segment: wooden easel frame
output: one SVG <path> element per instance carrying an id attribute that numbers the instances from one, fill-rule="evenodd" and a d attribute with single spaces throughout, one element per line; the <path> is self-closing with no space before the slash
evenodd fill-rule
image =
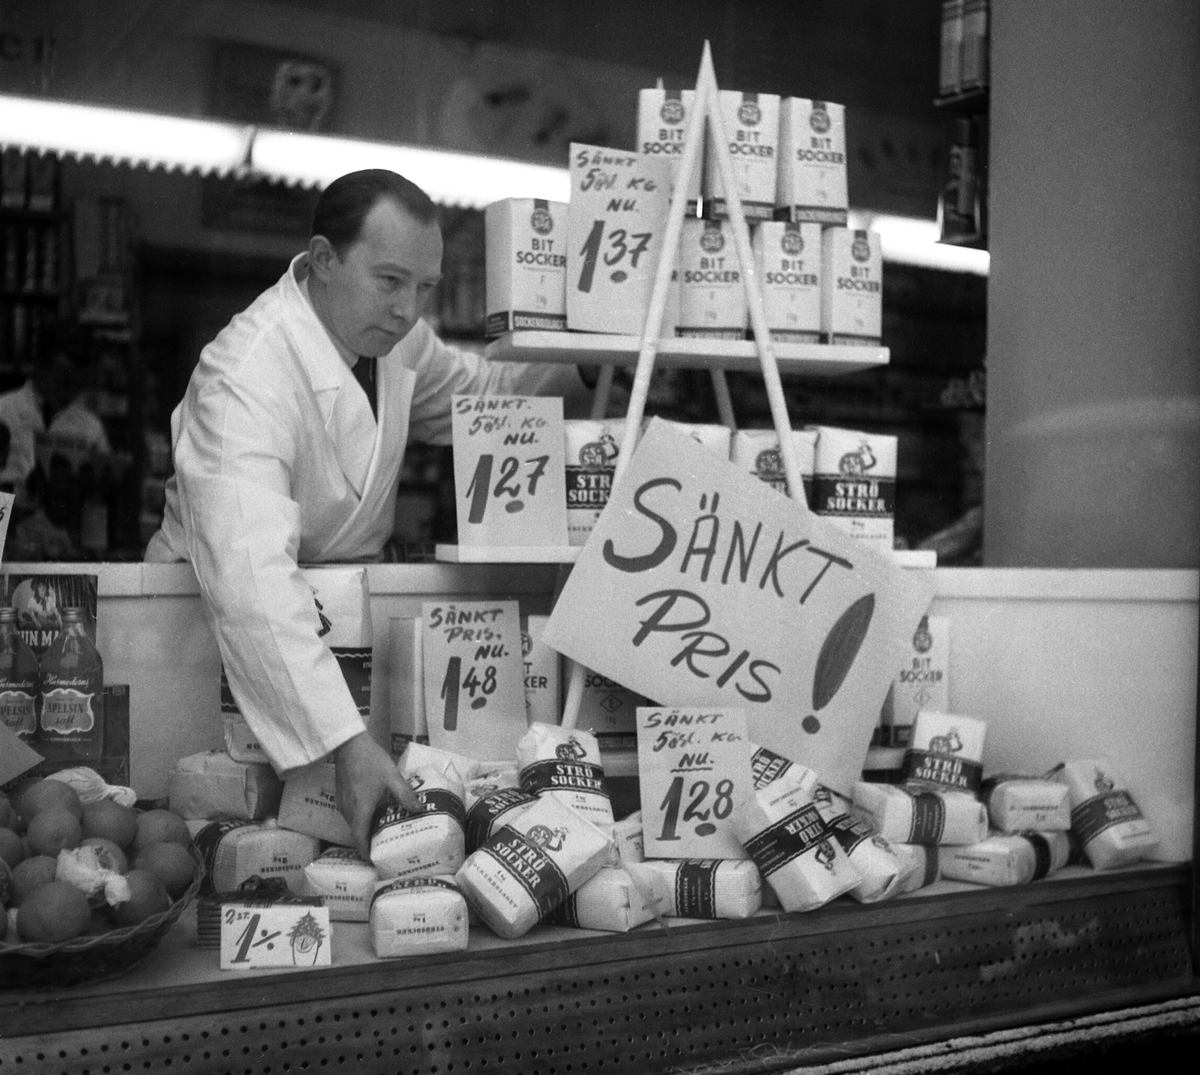
<path id="1" fill-rule="evenodd" d="M 640 346 L 620 450 L 613 478 L 614 492 L 636 446 L 654 367 L 671 273 L 675 268 L 690 179 L 699 164 L 704 121 L 708 120 L 735 242 L 735 248 L 774 426 L 777 433 L 788 492 L 804 513 L 808 511 L 771 334 L 766 322 L 761 286 L 753 257 L 748 226 L 734 177 L 709 42 L 705 41 L 680 164 L 669 209 L 666 229 Z M 586 671 L 583 665 L 569 660 L 568 690 L 561 722 L 564 727 L 576 727 Z M 714 371 L 714 386 L 723 423 L 733 427 L 733 414 L 722 371 Z M 598 400 L 606 399 L 611 382 L 611 367 L 605 367 L 597 387 Z"/>

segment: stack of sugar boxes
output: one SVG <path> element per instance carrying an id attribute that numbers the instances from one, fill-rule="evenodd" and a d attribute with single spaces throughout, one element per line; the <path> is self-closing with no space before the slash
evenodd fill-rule
<path id="1" fill-rule="evenodd" d="M 486 211 L 487 333 L 494 336 L 521 329 L 641 334 L 646 317 L 670 200 L 676 184 L 694 92 L 644 88 L 639 95 L 636 151 L 572 144 L 570 203 L 513 198 L 491 204 Z M 848 227 L 845 107 L 836 103 L 752 92 L 720 91 L 720 103 L 733 179 L 752 230 L 753 259 L 763 294 L 767 325 L 777 341 L 879 346 L 881 340 L 882 256 L 878 234 Z M 715 141 L 704 123 L 705 143 L 686 190 L 687 210 L 660 335 L 743 340 L 747 333 L 747 306 Z"/>

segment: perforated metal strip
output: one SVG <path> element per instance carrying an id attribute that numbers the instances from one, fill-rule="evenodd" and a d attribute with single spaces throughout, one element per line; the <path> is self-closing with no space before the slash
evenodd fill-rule
<path id="1" fill-rule="evenodd" d="M 148 1071 L 253 1073 L 350 1071 L 450 1075 L 497 1072 L 560 1074 L 677 1071 L 735 1059 L 737 1071 L 769 1070 L 789 1056 L 809 1062 L 960 1032 L 963 1026 L 1002 1026 L 1067 1010 L 1102 1010 L 1108 998 L 1144 994 L 1152 999 L 1191 987 L 1181 891 L 1176 887 L 901 923 L 877 916 L 872 925 L 857 924 L 867 915 L 842 914 L 831 931 L 798 930 L 795 917 L 713 931 L 711 947 L 696 947 L 695 934 L 682 929 L 647 958 L 636 941 L 603 949 L 607 957 L 581 964 L 503 973 L 472 982 L 450 981 L 348 998 L 0 1040 L 0 1072 L 100 1074 Z"/>

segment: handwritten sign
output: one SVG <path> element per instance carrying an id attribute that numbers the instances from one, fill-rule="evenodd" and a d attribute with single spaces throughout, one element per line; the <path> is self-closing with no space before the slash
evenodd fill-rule
<path id="1" fill-rule="evenodd" d="M 639 790 L 642 807 L 645 853 L 652 858 L 743 859 L 749 857 L 734 831 L 732 819 L 736 806 L 753 791 L 752 753 L 742 709 L 638 707 L 637 714 Z"/>
<path id="2" fill-rule="evenodd" d="M 485 396 L 459 395 L 453 396 L 452 432 L 459 544 L 473 546 L 567 546 L 564 439 L 561 397 Z"/>
<path id="3" fill-rule="evenodd" d="M 816 771 L 825 784 L 847 795 L 862 769 L 877 714 L 897 667 L 932 596 L 932 583 L 920 573 L 902 571 L 872 550 L 745 475 L 658 420 L 652 421 L 561 593 L 543 636 L 550 646 L 662 704 L 744 708 L 751 739 Z"/>
<path id="4" fill-rule="evenodd" d="M 422 606 L 422 638 L 425 702 L 430 745 L 480 760 L 516 758 L 516 743 L 527 729 L 521 633 L 517 601 L 479 601 L 475 602 L 425 602 Z"/>
<path id="5" fill-rule="evenodd" d="M 669 210 L 671 174 L 668 162 L 628 151 L 571 143 L 569 164 L 571 184 L 567 255 L 567 325 L 572 330 L 641 335 L 646 317 Z"/>
<path id="6" fill-rule="evenodd" d="M 225 970 L 252 969 L 266 967 L 306 967 L 331 965 L 331 941 L 329 908 L 304 905 L 273 904 L 265 906 L 221 908 L 220 969 Z"/>

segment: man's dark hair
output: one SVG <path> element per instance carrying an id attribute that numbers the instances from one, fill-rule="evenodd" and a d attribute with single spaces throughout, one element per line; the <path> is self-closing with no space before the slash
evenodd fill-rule
<path id="1" fill-rule="evenodd" d="M 384 198 L 390 198 L 422 224 L 436 223 L 437 217 L 436 205 L 422 189 L 398 173 L 382 169 L 367 169 L 346 174 L 333 181 L 319 196 L 312 221 L 311 236 L 321 235 L 326 238 L 340 259 L 360 236 L 364 220 L 376 203 Z"/>

